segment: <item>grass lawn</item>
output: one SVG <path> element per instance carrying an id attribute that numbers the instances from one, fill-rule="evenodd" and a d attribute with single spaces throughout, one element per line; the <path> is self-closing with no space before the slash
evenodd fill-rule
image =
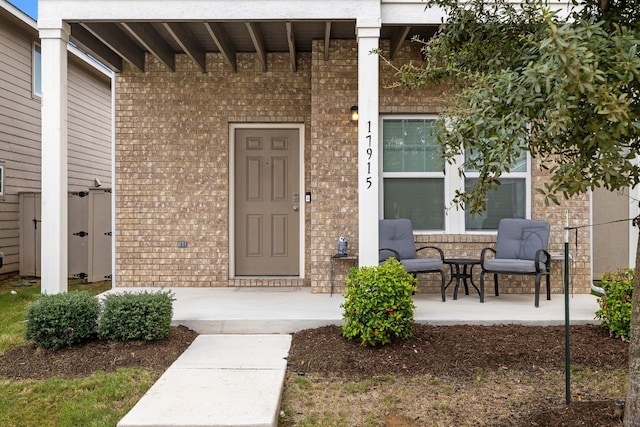
<path id="1" fill-rule="evenodd" d="M 0 426 L 115 426 L 157 379 L 157 375 L 146 370 L 128 368 L 121 369 L 114 373 L 96 372 L 87 378 L 74 379 L 56 378 L 39 381 L 33 380 L 13 381 L 0 377 Z M 37 299 L 40 292 L 40 282 L 16 278 L 0 282 L 0 354 L 12 347 L 24 344 L 24 318 L 26 307 Z M 111 288 L 111 282 L 107 281 L 88 284 L 71 281 L 68 290 L 85 290 L 95 295 Z"/>
<path id="2" fill-rule="evenodd" d="M 39 381 L 32 380 L 20 381 L 12 381 L 0 379 L 0 426 L 114 426 L 135 404 L 157 379 L 154 374 L 138 369 L 119 369 L 116 373 L 97 372 L 87 378 L 77 379 L 67 379 L 57 378 Z"/>

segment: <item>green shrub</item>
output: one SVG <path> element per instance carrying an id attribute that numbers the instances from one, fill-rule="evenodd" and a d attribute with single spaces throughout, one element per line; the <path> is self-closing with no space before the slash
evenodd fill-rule
<path id="1" fill-rule="evenodd" d="M 130 293 L 110 294 L 105 297 L 103 301 L 104 306 L 103 313 L 98 326 L 98 333 L 100 338 L 113 341 L 140 340 L 150 341 L 167 338 L 170 332 L 174 298 L 170 291 L 146 292 L 140 293 Z"/>
<path id="2" fill-rule="evenodd" d="M 601 320 L 604 327 L 608 328 L 610 335 L 615 338 L 628 339 L 630 334 L 630 324 L 632 308 L 632 295 L 635 275 L 633 269 L 621 269 L 613 273 L 605 273 L 602 277 L 602 285 L 606 293 L 602 297 L 598 298 L 600 308 L 596 313 L 596 318 Z"/>
<path id="3" fill-rule="evenodd" d="M 344 310 L 343 319 L 345 323 L 342 329 L 342 334 L 349 339 L 360 338 L 362 345 L 382 345 L 390 343 L 393 338 L 407 338 L 411 336 L 413 323 L 413 315 L 415 306 L 411 297 L 417 288 L 417 279 L 405 271 L 404 267 L 394 258 L 390 258 L 384 264 L 379 266 L 355 268 L 351 269 L 345 282 L 347 288 L 345 294 L 345 300 L 341 306 Z"/>
<path id="4" fill-rule="evenodd" d="M 100 311 L 100 305 L 97 299 L 85 291 L 78 291 L 58 294 L 40 296 L 37 301 L 27 308 L 26 339 L 35 342 L 40 348 L 57 349 L 70 346 L 95 337 L 97 324 Z"/>

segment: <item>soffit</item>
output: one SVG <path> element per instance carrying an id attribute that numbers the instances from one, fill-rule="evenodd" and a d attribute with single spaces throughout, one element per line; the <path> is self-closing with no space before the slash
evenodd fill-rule
<path id="1" fill-rule="evenodd" d="M 121 72 L 125 61 L 144 72 L 144 55 L 148 53 L 154 55 L 170 69 L 175 70 L 175 54 L 186 54 L 205 72 L 206 53 L 222 53 L 230 66 L 235 70 L 235 53 L 255 53 L 264 60 L 263 71 L 266 71 L 266 54 L 288 52 L 291 58 L 291 69 L 295 72 L 295 54 L 311 52 L 313 40 L 320 40 L 327 45 L 336 39 L 356 40 L 356 20 L 317 21 L 313 20 L 266 20 L 261 21 L 226 21 L 152 22 L 130 21 L 109 22 L 105 21 L 69 22 L 71 26 L 71 42 L 96 58 L 116 72 Z M 389 39 L 395 48 L 415 36 L 427 38 L 433 34 L 438 26 L 430 25 L 404 26 L 400 25 L 383 25 L 381 29 L 381 39 Z"/>

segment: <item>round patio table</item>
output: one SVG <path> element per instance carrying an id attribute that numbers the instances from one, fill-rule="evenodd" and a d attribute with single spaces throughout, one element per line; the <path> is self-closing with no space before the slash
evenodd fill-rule
<path id="1" fill-rule="evenodd" d="M 453 299 L 457 301 L 458 292 L 461 281 L 461 279 L 465 290 L 465 295 L 469 295 L 469 290 L 468 283 L 470 283 L 480 295 L 480 291 L 473 281 L 473 267 L 480 264 L 480 259 L 464 258 L 445 258 L 444 263 L 450 267 L 450 279 L 445 288 L 446 290 L 450 286 L 455 278 L 456 282 L 454 289 Z M 468 278 L 470 282 L 466 282 Z"/>

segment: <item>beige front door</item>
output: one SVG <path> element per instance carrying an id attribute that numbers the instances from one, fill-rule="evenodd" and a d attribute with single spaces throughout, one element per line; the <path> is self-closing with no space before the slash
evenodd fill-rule
<path id="1" fill-rule="evenodd" d="M 300 255 L 300 213 L 301 205 L 299 175 L 299 129 L 235 129 L 235 276 L 297 276 L 301 273 L 299 267 Z"/>

